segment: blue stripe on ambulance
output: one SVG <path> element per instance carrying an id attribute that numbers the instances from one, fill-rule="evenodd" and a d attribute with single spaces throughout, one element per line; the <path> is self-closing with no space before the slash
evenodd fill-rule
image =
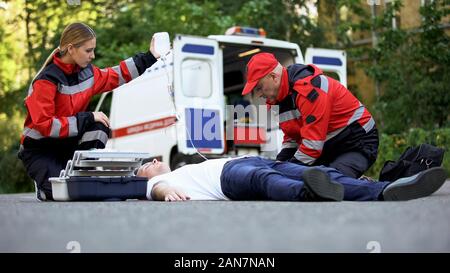
<path id="1" fill-rule="evenodd" d="M 313 61 L 313 64 L 325 65 L 329 65 L 342 66 L 343 65 L 341 60 L 339 58 L 327 57 L 317 56 L 313 56 L 312 63 Z"/>
<path id="2" fill-rule="evenodd" d="M 182 52 L 191 53 L 203 54 L 210 55 L 214 55 L 214 47 L 212 46 L 201 45 L 195 44 L 184 44 L 182 48 Z"/>

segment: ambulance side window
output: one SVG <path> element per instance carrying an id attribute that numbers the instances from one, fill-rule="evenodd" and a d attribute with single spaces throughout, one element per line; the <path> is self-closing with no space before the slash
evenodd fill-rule
<path id="1" fill-rule="evenodd" d="M 185 59 L 182 64 L 182 75 L 181 73 L 182 88 L 184 95 L 190 97 L 208 97 L 211 95 L 212 87 L 212 74 L 211 67 L 208 61 L 201 60 L 195 59 Z"/>

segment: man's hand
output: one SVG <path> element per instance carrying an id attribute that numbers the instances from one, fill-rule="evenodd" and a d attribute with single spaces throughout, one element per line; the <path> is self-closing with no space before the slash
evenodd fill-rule
<path id="1" fill-rule="evenodd" d="M 183 201 L 190 200 L 190 197 L 186 195 L 180 190 L 176 188 L 169 185 L 163 181 L 154 185 L 152 191 L 152 199 L 154 200 L 170 202 L 175 201 Z"/>
<path id="2" fill-rule="evenodd" d="M 168 202 L 177 201 L 186 201 L 190 199 L 190 197 L 185 195 L 184 193 L 174 188 L 169 188 L 171 189 L 166 189 L 164 195 L 164 201 Z"/>

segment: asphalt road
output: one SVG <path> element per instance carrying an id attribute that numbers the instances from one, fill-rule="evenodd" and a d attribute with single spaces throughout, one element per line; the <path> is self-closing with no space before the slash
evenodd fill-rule
<path id="1" fill-rule="evenodd" d="M 341 202 L 337 203 L 262 202 L 195 201 L 172 203 L 141 201 L 111 202 L 37 202 L 33 194 L 0 195 L 0 252 L 69 252 L 73 251 L 90 252 L 245 252 L 369 252 L 373 251 L 388 252 L 450 252 L 450 181 L 447 181 L 441 189 L 430 197 L 404 202 Z"/>

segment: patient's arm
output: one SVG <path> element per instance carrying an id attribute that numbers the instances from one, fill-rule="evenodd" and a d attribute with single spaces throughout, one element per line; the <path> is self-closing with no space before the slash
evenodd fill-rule
<path id="1" fill-rule="evenodd" d="M 153 186 L 153 188 L 151 193 L 152 195 L 152 199 L 158 201 L 185 201 L 190 199 L 190 197 L 186 195 L 180 190 L 174 187 L 169 185 L 166 182 L 162 181 L 157 183 Z"/>

